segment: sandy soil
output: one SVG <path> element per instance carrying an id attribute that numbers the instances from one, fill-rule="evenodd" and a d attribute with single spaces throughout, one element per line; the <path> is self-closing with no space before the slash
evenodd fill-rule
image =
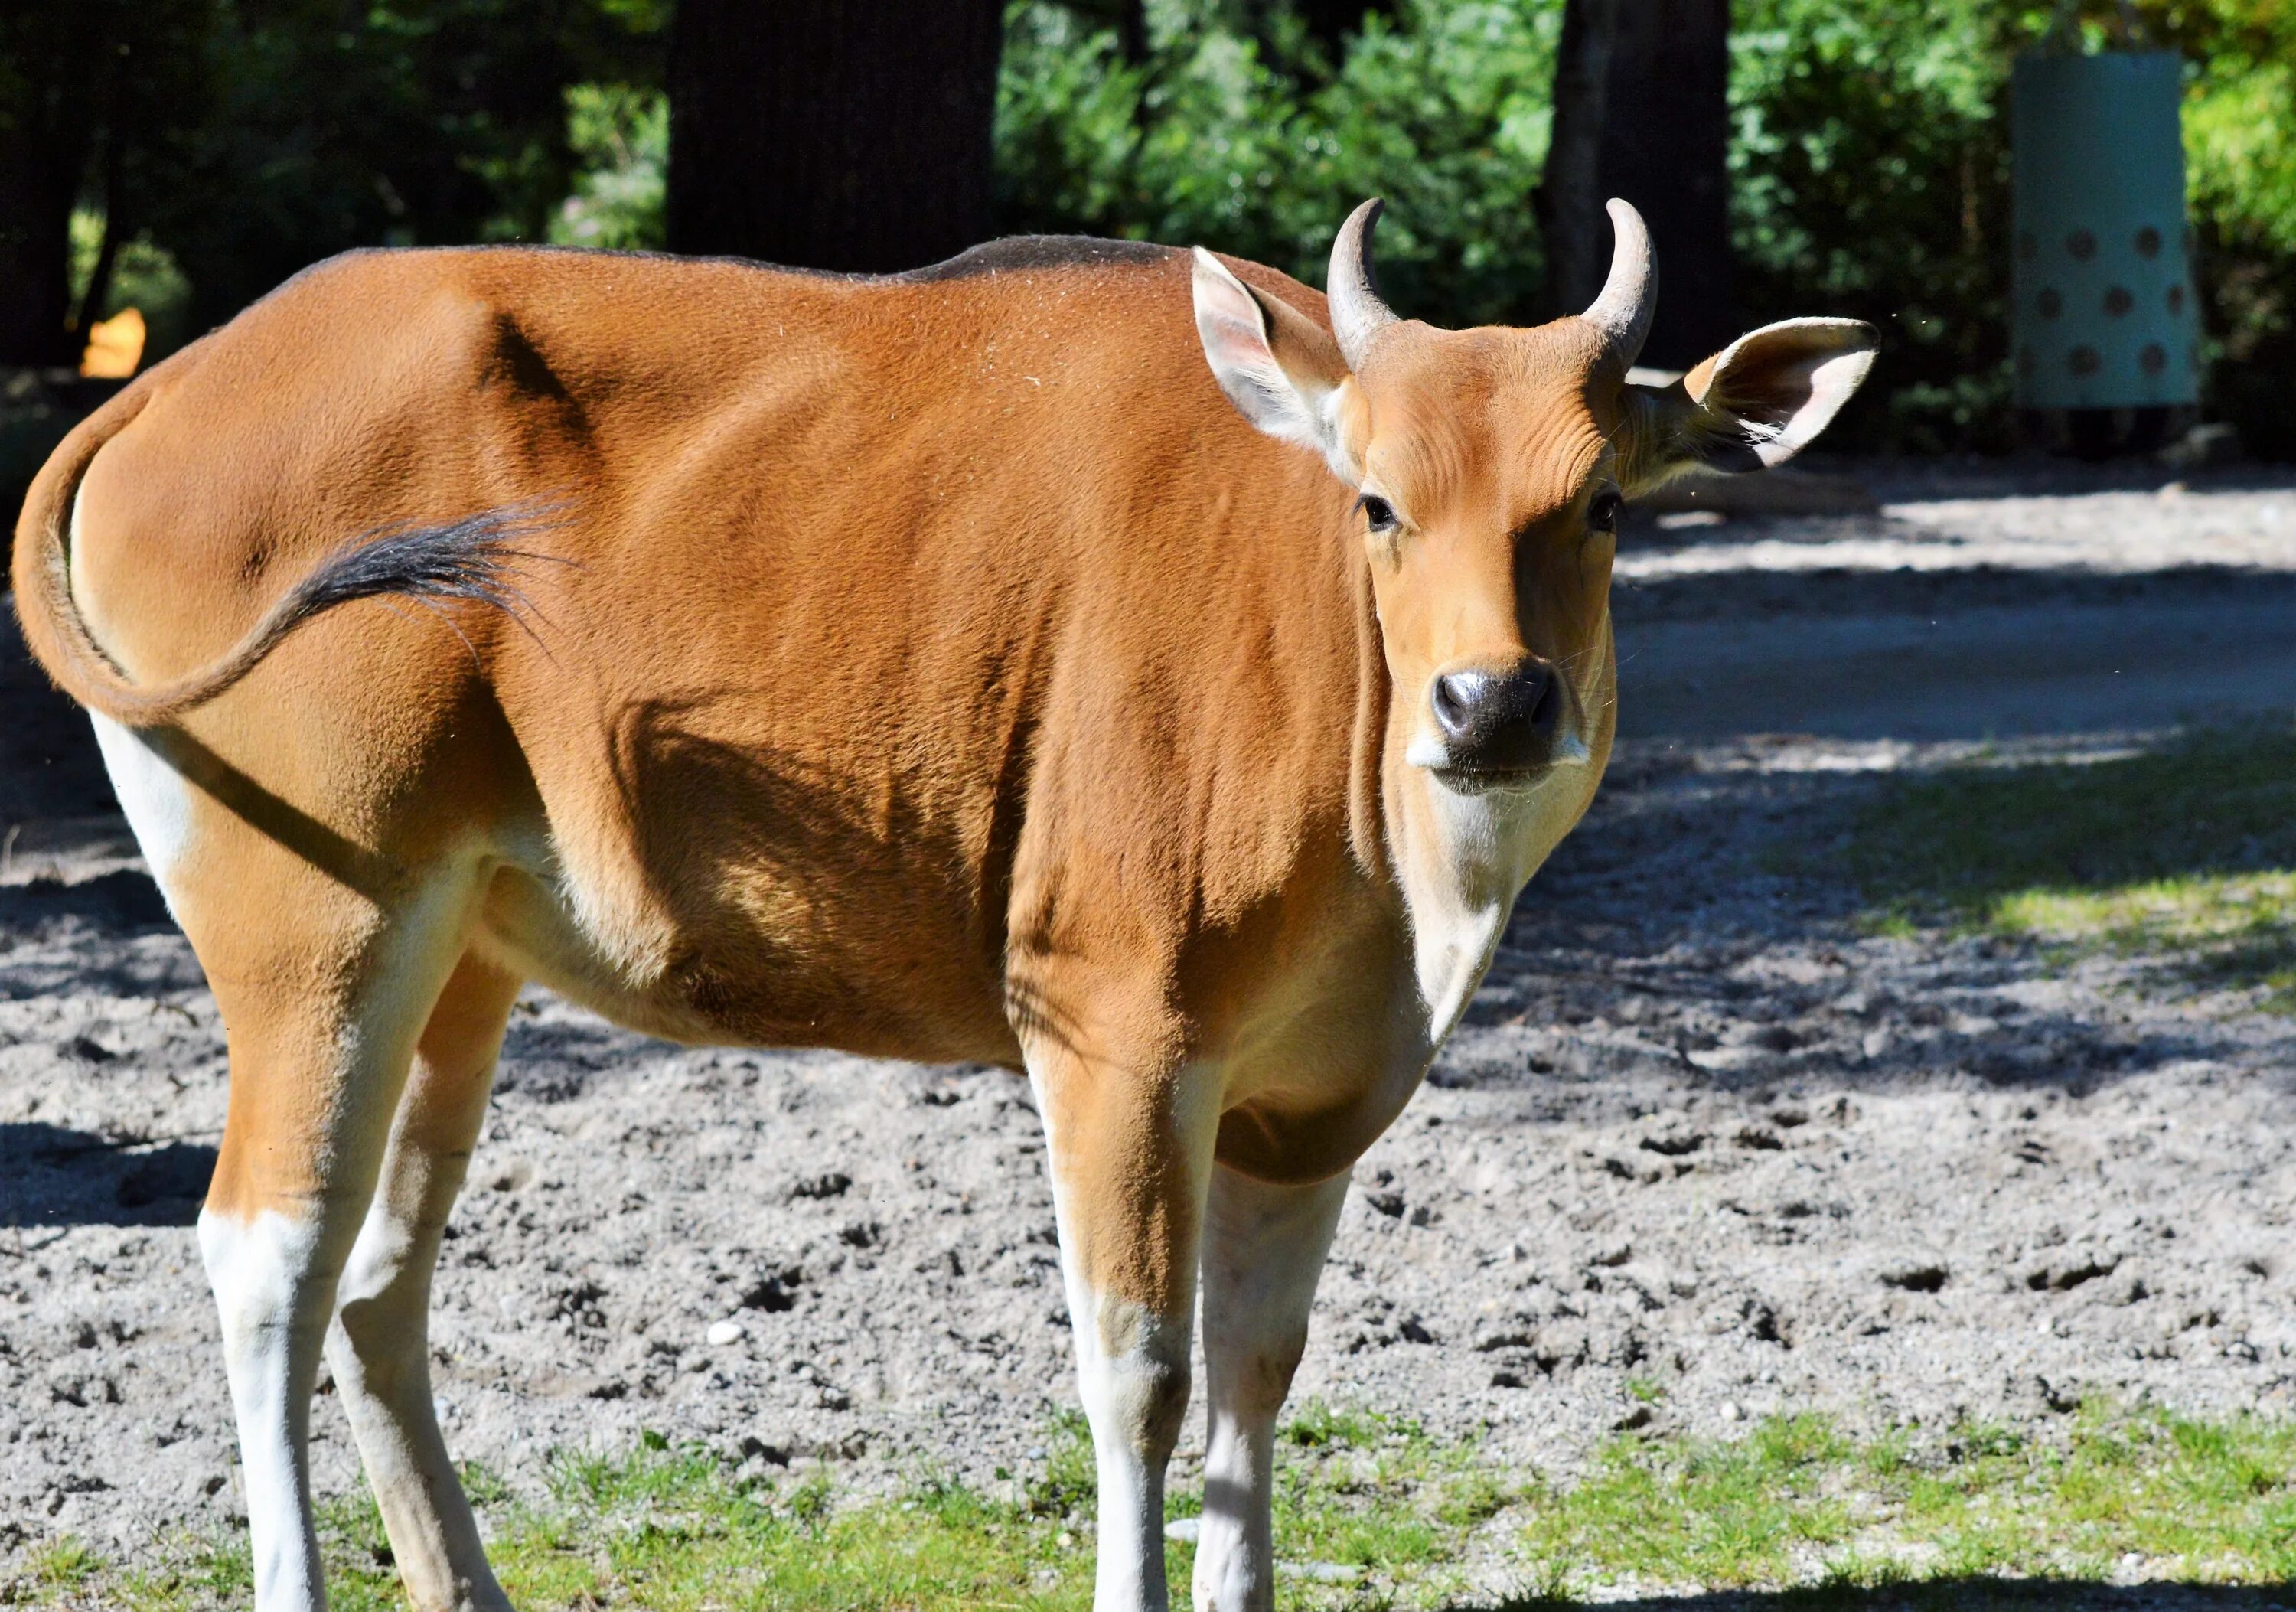
<path id="1" fill-rule="evenodd" d="M 1985 736 L 2062 749 L 2200 714 L 2296 704 L 2296 480 L 2223 476 L 2165 497 L 2062 471 L 1868 469 L 1887 500 L 1882 515 L 1644 530 L 1621 562 L 1624 745 L 1598 807 L 1525 896 L 1490 980 L 1423 1094 L 1362 1166 L 1328 1273 L 1300 1391 L 1486 1435 L 1505 1459 L 1563 1471 L 1636 1410 L 1630 1378 L 1664 1384 L 1657 1423 L 1717 1434 L 1771 1410 L 1826 1408 L 1859 1425 L 1976 1417 L 2045 1422 L 2091 1391 L 2214 1410 L 2285 1406 L 2295 1378 L 2296 1025 L 2224 999 L 2163 1000 L 2107 961 L 2062 970 L 2017 946 L 1861 936 L 1849 892 L 1820 876 L 1778 873 L 1777 848 L 1825 843 L 1889 770 L 1931 765 Z M 1024 1085 L 1003 1073 L 661 1046 L 536 995 L 513 1023 L 496 1113 L 442 1263 L 434 1338 L 439 1397 L 455 1451 L 529 1485 L 553 1445 L 622 1446 L 647 1427 L 774 1464 L 832 1459 L 864 1483 L 889 1483 L 923 1456 L 972 1478 L 1028 1467 L 1053 1408 L 1074 1402 L 1041 1142 Z M 0 814 L 13 829 L 0 861 L 0 1558 L 69 1530 L 111 1551 L 148 1550 L 155 1527 L 226 1526 L 240 1511 L 215 1324 L 189 1230 L 224 1109 L 226 1072 L 212 1000 L 123 836 L 75 720 L 40 695 L 11 639 L 0 662 Z M 348 1428 L 323 1400 L 314 1437 L 322 1488 L 355 1482 Z M 713 1348 L 704 1332 L 730 1317 L 742 1336 Z"/>

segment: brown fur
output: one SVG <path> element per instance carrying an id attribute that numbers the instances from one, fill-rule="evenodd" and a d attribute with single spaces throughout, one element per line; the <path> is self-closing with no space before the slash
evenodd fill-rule
<path id="1" fill-rule="evenodd" d="M 1387 1060 L 1365 1050 L 1365 981 L 1401 981 L 1402 916 L 1356 752 L 1394 668 L 1371 659 L 1370 595 L 1397 593 L 1393 558 L 1368 565 L 1348 494 L 1312 457 L 1256 436 L 1217 397 L 1188 327 L 1185 261 L 1173 255 L 903 283 L 787 276 L 731 264 L 487 250 L 349 256 L 314 270 L 137 382 L 61 448 L 28 508 L 19 569 L 29 637 L 66 687 L 102 706 L 42 567 L 73 499 L 84 537 L 64 570 L 92 640 L 133 688 L 211 665 L 345 535 L 523 502 L 566 511 L 516 577 L 531 632 L 498 613 L 461 608 L 447 626 L 383 601 L 350 604 L 275 646 L 231 689 L 149 736 L 201 790 L 200 843 L 243 840 L 344 901 L 381 904 L 455 856 L 488 865 L 470 945 L 657 1033 L 1018 1065 L 1026 1040 L 1058 1045 L 1096 1081 L 1139 1082 L 1193 1057 L 1227 1057 L 1231 1089 L 1263 1138 L 1277 1110 L 1329 1111 Z M 1453 475 L 1495 431 L 1534 457 L 1555 415 L 1586 417 L 1574 385 L 1536 387 L 1526 419 L 1493 335 L 1481 408 L 1418 474 L 1464 564 L 1500 565 L 1488 628 L 1511 645 L 1505 540 L 1570 485 L 1568 468 L 1526 491 L 1500 472 Z M 280 938 L 280 906 L 250 899 L 237 859 L 211 899 L 196 878 L 176 898 L 211 972 L 232 973 L 240 947 L 332 953 L 342 944 Z M 1596 567 L 1554 621 L 1585 654 L 1604 580 Z M 593 934 L 570 946 L 549 884 L 563 876 L 588 895 Z M 1252 284 L 1319 315 L 1314 292 L 1242 264 Z M 1439 394 L 1408 417 L 1412 429 L 1445 420 Z M 252 1210 L 225 1173 L 217 1205 Z"/>

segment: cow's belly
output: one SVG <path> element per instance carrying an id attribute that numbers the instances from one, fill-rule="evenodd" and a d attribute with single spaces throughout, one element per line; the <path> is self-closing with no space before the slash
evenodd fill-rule
<path id="1" fill-rule="evenodd" d="M 566 882 L 527 868 L 505 868 L 493 881 L 476 944 L 501 964 L 627 1027 L 685 1043 L 832 1048 L 862 1055 L 930 1062 L 1020 1063 L 1020 1051 L 1004 1016 L 1001 986 L 980 968 L 954 914 L 932 920 L 868 883 L 834 892 L 762 891 L 731 869 L 708 901 L 683 892 L 667 926 L 655 923 L 644 952 L 634 955 L 608 904 Z"/>

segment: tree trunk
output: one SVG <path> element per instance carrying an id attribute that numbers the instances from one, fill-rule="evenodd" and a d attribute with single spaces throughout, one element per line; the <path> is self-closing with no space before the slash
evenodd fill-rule
<path id="1" fill-rule="evenodd" d="M 0 365 L 45 366 L 77 363 L 78 352 L 70 326 L 70 218 L 88 149 L 89 120 L 73 116 L 60 85 L 26 85 L 19 104 L 0 109 Z"/>
<path id="2" fill-rule="evenodd" d="M 1003 14 L 998 0 L 679 0 L 670 55 L 671 149 L 666 222 L 671 248 L 683 252 L 737 254 L 798 267 L 857 272 L 897 271 L 935 261 L 985 237 L 991 229 L 992 130 Z"/>
<path id="3" fill-rule="evenodd" d="M 1149 40 L 1145 12 L 1145 0 L 1069 0 L 1069 9 L 1089 21 L 1111 28 L 1116 34 L 1119 53 L 1127 66 L 1138 67 L 1148 60 Z"/>
<path id="4" fill-rule="evenodd" d="M 1613 51 L 1620 5 L 1632 0 L 1566 0 L 1554 78 L 1550 143 L 1543 179 L 1534 197 L 1546 256 L 1545 306 L 1551 317 L 1579 312 L 1598 296 L 1605 276 L 1610 252 L 1601 168 Z"/>
<path id="5" fill-rule="evenodd" d="M 1610 67 L 1609 115 L 1603 144 L 1602 177 L 1608 193 L 1627 198 L 1644 210 L 1660 264 L 1662 291 L 1644 362 L 1685 369 L 1726 344 L 1739 331 L 1732 300 L 1727 168 L 1728 0 L 1623 0 Z"/>
<path id="6" fill-rule="evenodd" d="M 1549 307 L 1557 313 L 1577 312 L 1598 293 L 1610 260 L 1611 241 L 1602 202 L 1617 195 L 1638 207 L 1649 226 L 1660 264 L 1660 299 L 1643 363 L 1685 369 L 1735 335 L 1728 226 L 1727 0 L 1569 0 L 1557 70 L 1554 133 L 1540 211 L 1549 259 Z M 1596 152 L 1588 178 L 1589 125 Z"/>

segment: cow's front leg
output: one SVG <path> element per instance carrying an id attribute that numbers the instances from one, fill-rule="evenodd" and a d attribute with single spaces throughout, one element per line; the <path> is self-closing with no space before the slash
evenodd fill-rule
<path id="1" fill-rule="evenodd" d="M 1214 1170 L 1201 1258 L 1209 1419 L 1202 1517 L 1193 1577 L 1194 1605 L 1204 1612 L 1267 1612 L 1275 1600 L 1271 1510 L 1275 1427 L 1306 1343 L 1313 1299 L 1348 1187 L 1346 1174 L 1308 1187 L 1261 1182 L 1223 1166 Z"/>
<path id="2" fill-rule="evenodd" d="M 1160 1611 L 1168 1606 L 1162 1536 L 1164 1476 L 1186 1409 L 1200 1231 L 1217 1123 L 1217 1072 L 1203 1065 L 1135 1069 L 1062 1050 L 1030 1052 L 1029 1065 L 1048 1139 L 1051 1172 L 1082 1400 L 1095 1442 L 1098 1478 L 1096 1612 Z"/>

